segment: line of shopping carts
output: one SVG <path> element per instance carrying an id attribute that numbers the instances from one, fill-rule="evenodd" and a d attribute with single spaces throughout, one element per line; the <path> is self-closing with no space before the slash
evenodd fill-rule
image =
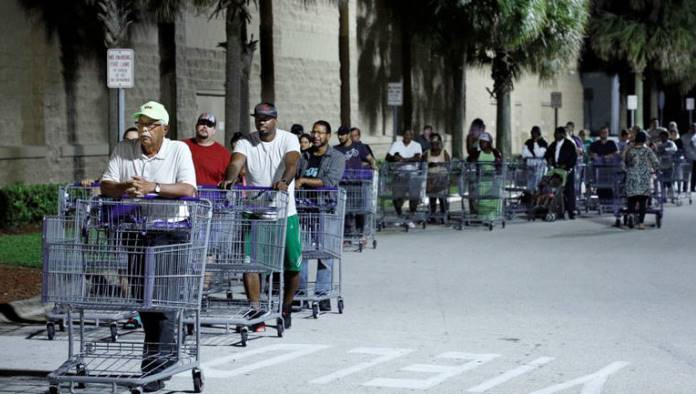
<path id="1" fill-rule="evenodd" d="M 122 385 L 133 393 L 140 393 L 146 385 L 191 369 L 195 393 L 203 390 L 203 376 L 200 366 L 201 327 L 223 330 L 240 336 L 242 346 L 246 345 L 250 328 L 273 320 L 278 337 L 283 335 L 282 305 L 288 198 L 286 193 L 264 188 L 242 187 L 226 190 L 200 187 L 198 197 L 174 200 L 159 199 L 152 196 L 142 199 L 109 199 L 97 195 L 98 184 L 88 186 L 72 185 L 61 188 L 60 215 L 44 218 L 44 267 L 42 301 L 56 305 L 49 324 L 63 324 L 68 333 L 68 360 L 48 376 L 51 393 L 94 385 L 107 386 L 113 393 Z M 332 276 L 317 275 L 317 280 L 307 281 L 296 298 L 308 303 L 315 318 L 319 315 L 318 303 L 336 300 L 338 312 L 343 314 L 342 255 L 346 192 L 341 188 L 296 191 L 298 216 L 303 236 L 303 260 L 332 260 Z M 86 335 L 86 323 L 107 316 L 113 324 L 139 316 L 144 319 L 153 313 L 170 314 L 174 330 L 167 341 L 160 342 L 137 330 L 124 337 L 107 339 Z M 245 289 L 246 281 L 255 276 L 261 288 L 258 299 L 251 299 Z"/>

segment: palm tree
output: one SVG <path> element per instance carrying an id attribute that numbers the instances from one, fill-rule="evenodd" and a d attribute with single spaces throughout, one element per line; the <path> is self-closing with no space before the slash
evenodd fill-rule
<path id="1" fill-rule="evenodd" d="M 541 79 L 551 79 L 566 67 L 574 65 L 583 41 L 585 25 L 588 17 L 587 0 L 493 0 L 490 16 L 489 37 L 479 48 L 477 60 L 482 63 L 491 65 L 491 73 L 494 84 L 492 93 L 497 101 L 496 116 L 496 144 L 507 158 L 511 153 L 511 105 L 510 94 L 513 89 L 515 80 L 519 78 L 523 71 L 537 73 Z"/>
<path id="2" fill-rule="evenodd" d="M 626 61 L 630 66 L 634 74 L 634 90 L 638 98 L 638 107 L 636 117 L 638 124 L 643 122 L 643 104 L 644 100 L 643 87 L 644 75 L 648 72 L 659 72 L 667 81 L 681 84 L 682 90 L 687 90 L 694 85 L 694 48 L 696 48 L 696 33 L 693 29 L 696 19 L 696 0 L 633 1 L 617 3 L 605 0 L 595 0 L 593 4 L 593 17 L 590 24 L 590 40 L 592 48 L 599 58 L 605 61 Z"/>

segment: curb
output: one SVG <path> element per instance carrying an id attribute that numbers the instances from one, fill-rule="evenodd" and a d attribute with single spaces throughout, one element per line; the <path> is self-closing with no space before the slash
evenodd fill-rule
<path id="1" fill-rule="evenodd" d="M 0 304 L 0 322 L 33 323 L 44 323 L 46 320 L 46 314 L 51 308 L 50 304 L 45 305 L 41 303 L 41 296 L 36 296 L 28 299 L 15 301 L 8 303 Z"/>

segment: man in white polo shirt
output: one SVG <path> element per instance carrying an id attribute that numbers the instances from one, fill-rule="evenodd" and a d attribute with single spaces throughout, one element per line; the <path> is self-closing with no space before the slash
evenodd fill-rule
<path id="1" fill-rule="evenodd" d="M 398 169 L 398 174 L 394 174 L 393 182 L 397 184 L 405 182 L 409 182 L 409 194 L 411 194 L 411 173 L 417 170 L 422 159 L 422 150 L 421 145 L 413 140 L 414 134 L 412 129 L 405 129 L 402 134 L 402 139 L 394 142 L 391 146 L 386 156 L 386 161 L 393 163 L 402 163 L 393 166 L 392 169 Z M 393 200 L 395 210 L 398 216 L 402 216 L 402 208 L 404 201 L 401 197 Z M 409 202 L 409 209 L 411 216 L 415 215 L 419 201 L 418 199 L 411 199 Z M 416 226 L 410 220 L 407 225 L 412 228 Z"/>
<path id="2" fill-rule="evenodd" d="M 142 105 L 133 117 L 136 121 L 138 140 L 124 140 L 115 147 L 101 181 L 101 193 L 107 196 L 118 198 L 125 196 L 140 197 L 153 193 L 165 198 L 173 198 L 196 195 L 196 177 L 190 149 L 183 142 L 170 140 L 164 137 L 168 130 L 169 115 L 161 104 L 152 101 Z M 152 375 L 177 362 L 175 349 L 176 339 L 176 312 L 139 312 L 145 333 L 145 347 L 141 368 L 143 372 Z M 135 252 L 129 254 L 129 275 L 135 298 L 142 297 L 142 292 L 143 258 L 142 253 L 137 253 L 138 247 L 170 244 L 186 242 L 185 234 L 174 232 L 148 232 L 137 238 L 125 243 L 125 247 L 133 247 Z M 148 383 L 143 388 L 145 392 L 153 392 L 165 388 L 162 380 Z"/>

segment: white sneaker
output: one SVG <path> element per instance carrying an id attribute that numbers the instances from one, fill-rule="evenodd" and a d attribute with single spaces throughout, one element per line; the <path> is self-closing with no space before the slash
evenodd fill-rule
<path id="1" fill-rule="evenodd" d="M 408 222 L 408 227 L 412 229 L 416 227 L 415 223 L 411 221 Z"/>

